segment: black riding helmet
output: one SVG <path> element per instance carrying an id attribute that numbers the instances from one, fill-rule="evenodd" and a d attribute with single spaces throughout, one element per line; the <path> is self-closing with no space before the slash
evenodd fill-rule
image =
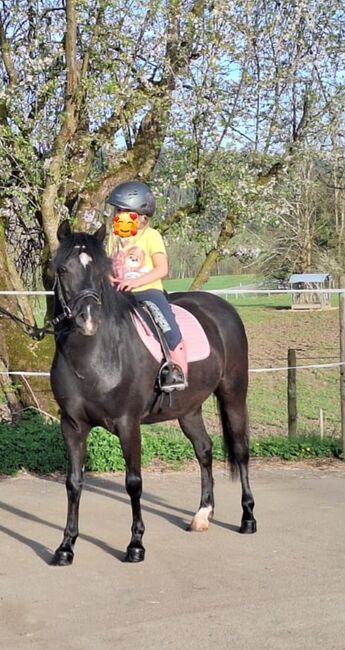
<path id="1" fill-rule="evenodd" d="M 155 198 L 147 185 L 139 181 L 129 181 L 120 184 L 113 189 L 106 202 L 120 209 L 137 212 L 139 214 L 150 217 L 154 214 L 155 208 Z"/>

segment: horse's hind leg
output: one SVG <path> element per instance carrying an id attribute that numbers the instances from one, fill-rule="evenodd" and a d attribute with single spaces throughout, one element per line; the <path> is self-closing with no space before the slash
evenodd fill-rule
<path id="1" fill-rule="evenodd" d="M 253 514 L 254 506 L 255 505 L 249 482 L 248 474 L 249 454 L 248 417 L 245 398 L 245 393 L 234 391 L 217 390 L 216 395 L 219 401 L 220 413 L 223 431 L 224 442 L 233 473 L 239 470 L 242 489 L 242 517 L 240 531 L 242 533 L 256 533 L 256 521 Z"/>
<path id="2" fill-rule="evenodd" d="M 204 424 L 201 409 L 195 413 L 185 415 L 179 419 L 180 426 L 184 433 L 192 443 L 200 467 L 201 477 L 201 498 L 199 510 L 194 516 L 188 529 L 192 531 L 202 532 L 208 530 L 209 524 L 209 517 L 213 514 L 214 506 L 213 486 L 212 465 L 212 443 Z"/>
<path id="3" fill-rule="evenodd" d="M 72 564 L 74 556 L 74 546 L 79 533 L 79 506 L 82 487 L 83 475 L 83 466 L 86 448 L 86 440 L 90 427 L 83 428 L 81 427 L 77 429 L 71 426 L 70 422 L 62 420 L 61 425 L 65 440 L 69 456 L 69 466 L 66 481 L 66 486 L 68 502 L 67 522 L 65 527 L 63 541 L 56 551 L 52 559 L 51 564 L 57 566 L 64 566 Z"/>

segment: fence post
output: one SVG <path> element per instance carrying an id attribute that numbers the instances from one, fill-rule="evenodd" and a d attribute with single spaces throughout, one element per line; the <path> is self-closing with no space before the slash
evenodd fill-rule
<path id="1" fill-rule="evenodd" d="M 296 379 L 296 350 L 289 348 L 288 351 L 288 382 L 287 386 L 288 408 L 288 437 L 292 437 L 296 436 L 297 430 L 297 402 Z"/>
<path id="2" fill-rule="evenodd" d="M 320 438 L 323 439 L 324 437 L 324 413 L 322 408 L 320 408 L 319 413 L 319 418 L 320 434 Z"/>
<path id="3" fill-rule="evenodd" d="M 339 319 L 340 341 L 340 363 L 345 364 L 345 276 L 341 275 L 339 279 L 339 288 L 344 288 L 344 292 L 339 294 Z M 341 365 L 340 366 L 340 389 L 341 411 L 341 426 L 342 448 L 343 454 L 345 451 L 345 365 Z"/>

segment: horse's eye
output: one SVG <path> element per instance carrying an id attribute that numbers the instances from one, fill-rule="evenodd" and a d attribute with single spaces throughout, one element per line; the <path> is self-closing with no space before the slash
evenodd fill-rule
<path id="1" fill-rule="evenodd" d="M 59 274 L 61 275 L 67 273 L 67 268 L 64 266 L 60 266 L 58 270 Z"/>

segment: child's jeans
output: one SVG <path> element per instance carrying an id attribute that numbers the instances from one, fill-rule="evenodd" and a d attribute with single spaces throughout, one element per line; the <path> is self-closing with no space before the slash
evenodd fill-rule
<path id="1" fill-rule="evenodd" d="M 140 302 L 153 303 L 153 306 L 157 306 L 163 316 L 163 320 L 158 312 L 154 315 L 155 320 L 161 329 L 165 337 L 170 350 L 174 350 L 182 339 L 181 333 L 176 321 L 175 316 L 169 303 L 163 291 L 156 289 L 146 289 L 148 290 L 134 291 L 133 294 Z"/>

